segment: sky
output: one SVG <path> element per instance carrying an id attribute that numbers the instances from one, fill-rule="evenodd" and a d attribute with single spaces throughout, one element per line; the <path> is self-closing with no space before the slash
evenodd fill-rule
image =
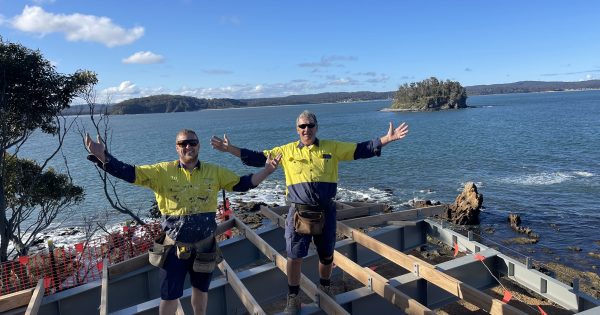
<path id="1" fill-rule="evenodd" d="M 115 102 L 133 98 L 161 94 L 183 95 L 204 98 L 233 98 L 240 99 L 334 92 L 373 91 L 396 91 L 402 84 L 420 81 L 433 76 L 441 80 L 457 81 L 464 86 L 525 81 L 576 81 L 600 79 L 600 1 L 574 0 L 439 1 L 347 0 L 258 1 L 246 0 L 217 1 L 171 0 L 82 1 L 78 0 L 0 0 L 0 35 L 5 42 L 19 43 L 28 48 L 40 51 L 59 73 L 71 74 L 80 69 L 90 70 L 98 74 L 97 97 Z"/>

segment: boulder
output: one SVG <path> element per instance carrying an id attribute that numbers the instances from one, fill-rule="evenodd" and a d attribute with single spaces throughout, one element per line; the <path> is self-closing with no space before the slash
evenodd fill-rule
<path id="1" fill-rule="evenodd" d="M 479 224 L 479 217 L 480 211 L 483 201 L 483 196 L 478 193 L 476 185 L 472 182 L 469 182 L 465 184 L 463 191 L 456 197 L 455 203 L 448 205 L 447 215 L 447 219 L 454 224 L 465 225 L 472 225 Z"/>

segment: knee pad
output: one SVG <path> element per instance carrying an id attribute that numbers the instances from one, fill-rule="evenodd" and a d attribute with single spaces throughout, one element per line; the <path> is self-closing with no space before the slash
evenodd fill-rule
<path id="1" fill-rule="evenodd" d="M 326 258 L 319 256 L 319 261 L 324 265 L 330 265 L 333 261 L 333 255 L 330 255 L 332 256 Z"/>

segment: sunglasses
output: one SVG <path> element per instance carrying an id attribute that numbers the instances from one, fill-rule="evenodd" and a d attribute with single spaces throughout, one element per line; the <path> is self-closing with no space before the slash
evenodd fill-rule
<path id="1" fill-rule="evenodd" d="M 177 145 L 183 148 L 187 147 L 189 145 L 193 147 L 197 146 L 199 143 L 199 141 L 195 139 L 186 139 L 188 140 L 184 140 L 178 141 L 176 143 Z"/>
<path id="2" fill-rule="evenodd" d="M 310 128 L 314 128 L 315 126 L 315 124 L 311 123 L 307 124 L 302 124 L 298 125 L 298 128 L 301 129 L 306 129 L 307 127 Z"/>

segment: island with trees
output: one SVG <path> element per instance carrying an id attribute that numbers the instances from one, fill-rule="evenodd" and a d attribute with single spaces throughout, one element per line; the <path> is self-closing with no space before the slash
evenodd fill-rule
<path id="1" fill-rule="evenodd" d="M 395 94 L 391 105 L 390 110 L 409 111 L 432 111 L 450 109 L 466 108 L 467 93 L 465 88 L 458 82 L 449 80 L 445 81 L 441 81 L 434 77 L 419 82 L 407 83 L 402 85 Z"/>

